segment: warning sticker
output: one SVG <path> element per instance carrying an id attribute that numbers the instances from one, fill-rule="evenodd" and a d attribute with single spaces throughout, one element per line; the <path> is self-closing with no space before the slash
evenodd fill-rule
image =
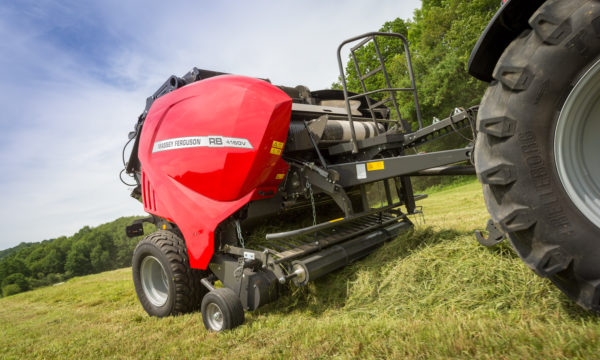
<path id="1" fill-rule="evenodd" d="M 285 176 L 285 174 L 281 173 L 280 174 L 276 174 L 275 179 L 278 180 L 282 180 Z"/>
<path id="2" fill-rule="evenodd" d="M 235 148 L 254 149 L 248 139 L 219 136 L 193 136 L 191 137 L 183 137 L 164 140 L 155 142 L 153 146 L 153 153 L 169 150 L 198 147 L 222 147 Z"/>
<path id="3" fill-rule="evenodd" d="M 284 144 L 283 142 L 273 141 L 271 150 L 270 151 L 271 154 L 276 155 L 281 155 Z"/>
<path id="4" fill-rule="evenodd" d="M 384 162 L 382 161 L 376 161 L 378 162 L 373 162 L 367 163 L 366 168 L 367 166 L 367 171 L 383 170 L 384 168 Z"/>
<path id="5" fill-rule="evenodd" d="M 284 144 L 283 142 L 273 141 L 272 147 L 278 149 L 283 149 Z"/>
<path id="6" fill-rule="evenodd" d="M 367 177 L 366 169 L 365 164 L 356 164 L 357 179 L 366 179 Z"/>

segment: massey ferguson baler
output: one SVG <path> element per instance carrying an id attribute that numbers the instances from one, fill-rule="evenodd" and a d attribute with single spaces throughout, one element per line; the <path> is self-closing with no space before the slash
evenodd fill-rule
<path id="1" fill-rule="evenodd" d="M 125 169 L 135 180 L 132 196 L 142 201 L 150 216 L 127 227 L 128 236 L 143 235 L 142 222 L 153 222 L 159 229 L 139 242 L 133 257 L 133 279 L 139 299 L 148 314 L 161 317 L 201 309 L 205 327 L 217 331 L 234 328 L 244 322 L 244 310 L 253 310 L 277 298 L 288 281 L 301 286 L 365 256 L 412 226 L 409 215 L 421 214 L 409 179 L 416 176 L 477 174 L 484 187 L 485 200 L 492 217 L 488 223 L 489 239 L 477 234 L 480 243 L 490 246 L 507 237 L 524 261 L 539 274 L 547 277 L 584 308 L 600 309 L 599 229 L 600 225 L 598 144 L 600 84 L 600 7 L 595 1 L 509 1 L 505 3 L 481 36 L 468 64 L 471 74 L 491 84 L 480 108 L 456 109 L 450 117 L 423 127 L 407 41 L 401 34 L 370 33 L 344 41 L 337 50 L 343 90 L 311 91 L 302 85 L 294 88 L 273 85 L 267 80 L 194 69 L 182 77 L 171 76 L 148 100 L 129 139 L 134 143 Z M 409 88 L 393 88 L 379 46 L 382 36 L 403 42 Z M 418 145 L 460 132 L 470 134 L 472 142 L 466 147 L 428 153 L 418 152 Z M 363 92 L 348 92 L 340 53 L 348 45 Z M 415 102 L 415 130 L 398 109 L 397 94 L 407 91 Z M 266 234 L 258 240 L 251 234 L 271 219 L 295 224 L 287 231 Z M 374 47 L 379 63 L 370 68 L 356 62 L 355 52 L 367 44 Z M 384 88 L 370 89 L 364 80 L 377 74 L 384 79 Z"/>

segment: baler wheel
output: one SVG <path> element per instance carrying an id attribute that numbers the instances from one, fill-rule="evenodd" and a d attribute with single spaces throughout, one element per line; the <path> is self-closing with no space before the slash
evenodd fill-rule
<path id="1" fill-rule="evenodd" d="M 207 290 L 200 282 L 206 275 L 205 271 L 190 268 L 186 247 L 183 239 L 172 232 L 161 230 L 144 237 L 137 246 L 134 252 L 132 263 L 133 280 L 138 298 L 144 309 L 149 315 L 161 317 L 186 313 L 200 309 L 202 299 Z"/>
<path id="2" fill-rule="evenodd" d="M 240 300 L 233 290 L 226 288 L 218 288 L 209 292 L 204 298 L 202 302 L 202 314 L 203 322 L 207 330 L 217 332 L 232 329 L 244 323 L 244 311 Z"/>
<path id="3" fill-rule="evenodd" d="M 526 30 L 508 46 L 496 65 L 493 75 L 494 79 L 482 100 L 477 123 L 478 136 L 475 148 L 475 164 L 483 189 L 486 205 L 493 219 L 507 234 L 514 248 L 526 264 L 541 276 L 548 277 L 559 289 L 586 309 L 600 310 L 600 187 L 600 37 L 600 2 L 587 0 L 573 0 L 567 1 L 547 0 L 529 20 L 530 29 Z"/>

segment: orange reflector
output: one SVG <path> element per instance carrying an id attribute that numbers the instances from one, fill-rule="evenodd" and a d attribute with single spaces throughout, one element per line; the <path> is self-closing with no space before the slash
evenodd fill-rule
<path id="1" fill-rule="evenodd" d="M 377 162 L 373 162 L 367 163 L 367 171 L 373 171 L 380 170 L 384 170 L 385 166 L 383 161 L 375 161 Z"/>

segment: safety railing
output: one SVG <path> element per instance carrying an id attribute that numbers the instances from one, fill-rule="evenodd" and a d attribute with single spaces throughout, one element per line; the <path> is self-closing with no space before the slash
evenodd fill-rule
<path id="1" fill-rule="evenodd" d="M 420 106 L 418 100 L 417 90 L 411 60 L 408 41 L 402 34 L 382 32 L 371 32 L 348 39 L 342 42 L 339 46 L 337 52 L 338 63 L 345 101 L 348 119 L 350 123 L 351 137 L 353 152 L 358 151 L 350 101 L 357 99 L 364 98 L 368 106 L 368 110 L 375 125 L 375 129 L 376 135 L 379 135 L 379 127 L 377 123 L 382 119 L 377 119 L 376 114 L 376 110 L 379 106 L 392 102 L 392 108 L 396 113 L 398 119 L 398 123 L 404 133 L 410 133 L 412 130 L 406 121 L 401 117 L 396 96 L 396 92 L 412 92 L 416 110 L 417 121 L 420 129 L 423 127 Z M 406 58 L 408 72 L 411 84 L 411 88 L 393 88 L 390 79 L 377 39 L 379 37 L 393 37 L 398 38 L 402 41 Z M 350 55 L 353 61 L 361 87 L 362 93 L 349 96 L 348 88 L 341 53 L 345 45 L 360 41 L 350 49 Z M 380 65 L 363 74 L 360 68 L 355 52 L 369 43 L 373 43 L 376 55 Z M 381 72 L 385 82 L 385 88 L 368 90 L 365 81 L 369 78 Z M 379 93 L 388 93 L 381 101 L 374 102 L 370 96 Z"/>

